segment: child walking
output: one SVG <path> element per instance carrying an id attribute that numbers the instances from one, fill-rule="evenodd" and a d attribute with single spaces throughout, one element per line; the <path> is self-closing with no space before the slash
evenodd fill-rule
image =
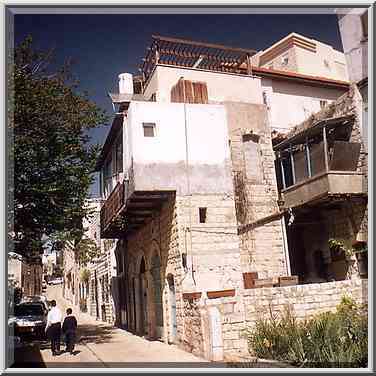
<path id="1" fill-rule="evenodd" d="M 76 330 L 77 326 L 77 322 L 76 318 L 72 314 L 72 309 L 69 307 L 66 311 L 67 316 L 65 318 L 63 323 L 62 330 L 65 336 L 66 348 L 66 352 L 70 352 L 70 354 L 73 354 L 75 344 Z"/>

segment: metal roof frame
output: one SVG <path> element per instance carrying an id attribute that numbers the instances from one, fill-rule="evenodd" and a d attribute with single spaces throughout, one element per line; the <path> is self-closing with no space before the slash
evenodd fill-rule
<path id="1" fill-rule="evenodd" d="M 310 127 L 305 129 L 294 135 L 286 139 L 273 147 L 273 151 L 280 151 L 294 145 L 300 144 L 305 142 L 306 137 L 310 137 L 319 134 L 321 130 L 325 127 L 327 127 L 327 129 L 331 129 L 337 127 L 337 126 L 346 124 L 354 119 L 354 114 L 338 117 L 324 119 L 317 122 Z"/>
<path id="2" fill-rule="evenodd" d="M 250 74 L 251 65 L 250 64 L 250 57 L 257 53 L 257 51 L 249 49 L 231 47 L 218 44 L 199 42 L 176 38 L 166 37 L 158 35 L 152 35 L 152 43 L 139 69 L 143 77 L 143 81 L 146 82 L 152 73 L 155 65 L 160 64 L 217 71 L 246 74 Z M 240 69 L 240 66 L 244 63 L 248 63 L 249 70 Z"/>

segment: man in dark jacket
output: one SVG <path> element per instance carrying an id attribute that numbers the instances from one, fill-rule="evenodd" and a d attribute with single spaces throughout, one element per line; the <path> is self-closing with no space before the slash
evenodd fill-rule
<path id="1" fill-rule="evenodd" d="M 75 342 L 77 323 L 76 317 L 72 315 L 72 310 L 73 309 L 69 308 L 66 311 L 67 315 L 64 320 L 62 328 L 62 330 L 65 336 L 66 348 L 66 352 L 70 352 L 70 354 L 73 354 Z"/>

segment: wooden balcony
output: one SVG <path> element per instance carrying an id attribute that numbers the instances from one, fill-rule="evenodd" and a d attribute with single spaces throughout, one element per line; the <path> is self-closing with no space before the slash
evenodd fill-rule
<path id="1" fill-rule="evenodd" d="M 125 195 L 125 182 L 118 182 L 114 189 L 108 198 L 105 202 L 101 209 L 100 217 L 101 227 L 101 237 L 104 238 L 110 237 L 114 235 L 114 231 L 119 230 L 118 231 L 122 229 L 122 224 L 119 217 L 125 207 L 126 198 Z M 116 221 L 117 219 L 117 223 L 113 223 Z"/>
<path id="2" fill-rule="evenodd" d="M 106 239 L 117 239 L 124 238 L 128 234 L 136 231 L 145 224 L 148 219 L 152 217 L 154 212 L 160 210 L 163 203 L 174 195 L 174 191 L 138 191 L 130 190 L 128 180 L 117 184 L 101 209 L 101 238 Z"/>
<path id="3" fill-rule="evenodd" d="M 351 196 L 363 196 L 363 189 L 362 185 L 363 181 L 363 177 L 361 173 L 354 171 L 329 171 L 305 180 L 299 183 L 289 187 L 281 192 L 282 200 L 283 203 L 282 208 L 292 208 L 308 204 L 313 204 L 334 199 L 338 200 L 339 199 Z"/>

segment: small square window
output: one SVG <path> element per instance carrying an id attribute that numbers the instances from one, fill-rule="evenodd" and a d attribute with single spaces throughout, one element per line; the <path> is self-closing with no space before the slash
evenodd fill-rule
<path id="1" fill-rule="evenodd" d="M 202 223 L 206 223 L 207 209 L 206 207 L 202 207 L 200 208 L 199 209 L 199 222 Z"/>
<path id="2" fill-rule="evenodd" d="M 368 10 L 361 15 L 361 21 L 362 25 L 363 33 L 364 38 L 368 38 Z"/>
<path id="3" fill-rule="evenodd" d="M 144 138 L 145 137 L 155 137 L 155 123 L 143 123 Z"/>

